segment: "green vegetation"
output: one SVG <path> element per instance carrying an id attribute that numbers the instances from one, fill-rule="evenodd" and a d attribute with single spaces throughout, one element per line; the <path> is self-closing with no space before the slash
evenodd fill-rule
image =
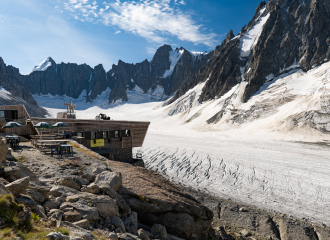
<path id="1" fill-rule="evenodd" d="M 15 227 L 18 222 L 18 214 L 23 211 L 24 207 L 22 204 L 17 204 L 17 203 L 13 201 L 13 196 L 9 194 L 8 195 L 4 195 L 0 197 L 0 217 L 2 217 L 8 227 Z"/>
<path id="2" fill-rule="evenodd" d="M 38 223 L 40 221 L 41 217 L 38 215 L 34 213 L 31 213 L 31 219 L 36 223 Z"/>
<path id="3" fill-rule="evenodd" d="M 59 228 L 59 230 L 58 231 L 64 235 L 69 235 L 69 231 L 65 228 Z"/>
<path id="4" fill-rule="evenodd" d="M 36 214 L 30 212 L 24 209 L 24 205 L 14 202 L 14 197 L 10 194 L 6 195 L 0 195 L 0 217 L 4 219 L 6 225 L 4 229 L 0 229 L 0 240 L 11 240 L 15 237 L 19 237 L 25 240 L 46 240 L 49 233 L 55 231 L 55 227 L 50 227 L 48 222 L 44 222 L 40 221 L 40 216 Z M 62 234 L 66 235 L 70 234 L 68 230 L 64 228 L 60 228 L 59 230 Z"/>

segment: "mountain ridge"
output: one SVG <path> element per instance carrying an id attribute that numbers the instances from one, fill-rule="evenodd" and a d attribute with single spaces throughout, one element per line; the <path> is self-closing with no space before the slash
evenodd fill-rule
<path id="1" fill-rule="evenodd" d="M 108 100 L 109 103 L 123 102 L 128 101 L 127 91 L 134 91 L 136 88 L 143 91 L 143 93 L 153 95 L 156 90 L 158 97 L 154 96 L 154 100 L 164 100 L 173 94 L 190 75 L 196 73 L 212 56 L 213 52 L 194 54 L 181 47 L 174 49 L 168 45 L 162 45 L 156 52 L 153 58 L 150 62 L 146 59 L 140 63 L 132 64 L 119 60 L 117 65 L 113 64 L 110 70 L 106 72 L 102 64 L 100 64 L 92 68 L 86 64 L 78 65 L 74 63 L 62 63 L 58 64 L 50 57 L 34 68 L 30 74 L 19 76 L 20 81 L 30 90 L 32 94 L 43 95 L 47 94 L 71 97 L 75 99 L 82 96 L 86 97 L 86 102 L 92 102 L 105 91 L 110 92 Z M 160 88 L 163 88 L 163 94 L 160 94 Z"/>

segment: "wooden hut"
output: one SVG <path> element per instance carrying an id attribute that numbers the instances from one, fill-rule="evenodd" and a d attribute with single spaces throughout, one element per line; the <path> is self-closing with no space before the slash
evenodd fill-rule
<path id="1" fill-rule="evenodd" d="M 150 122 L 126 121 L 101 120 L 79 119 L 74 119 L 66 118 L 62 119 L 54 118 L 31 118 L 31 122 L 35 124 L 39 122 L 47 122 L 52 125 L 58 122 L 64 122 L 69 126 L 61 128 L 61 131 L 69 132 L 74 136 L 84 139 L 83 144 L 88 148 L 110 159 L 129 163 L 133 163 L 132 150 L 135 147 L 142 147 Z M 50 129 L 49 132 L 57 132 L 57 129 Z"/>
<path id="2" fill-rule="evenodd" d="M 23 136 L 26 135 L 30 135 L 37 134 L 37 132 L 31 123 L 27 122 L 27 121 L 30 117 L 24 105 L 7 105 L 3 106 L 0 106 L 0 128 L 8 122 L 13 121 L 17 122 L 25 126 L 18 128 L 6 129 L 2 129 L 3 132 L 10 133 Z"/>

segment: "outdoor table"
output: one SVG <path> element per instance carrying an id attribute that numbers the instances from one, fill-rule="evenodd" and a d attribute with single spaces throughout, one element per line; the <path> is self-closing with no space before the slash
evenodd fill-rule
<path id="1" fill-rule="evenodd" d="M 62 145 L 59 145 L 61 157 L 62 157 L 63 154 L 66 153 L 73 155 L 73 149 L 72 145 L 64 144 L 60 144 Z"/>
<path id="2" fill-rule="evenodd" d="M 41 147 L 43 147 L 43 145 L 48 144 L 65 144 L 69 141 L 67 140 L 58 139 L 54 139 L 52 140 L 38 140 L 37 139 L 36 144 L 40 144 Z"/>
<path id="3" fill-rule="evenodd" d="M 7 134 L 6 139 L 6 143 L 9 144 L 10 144 L 11 148 L 14 149 L 18 148 L 19 146 L 20 138 L 17 136 L 8 136 Z"/>

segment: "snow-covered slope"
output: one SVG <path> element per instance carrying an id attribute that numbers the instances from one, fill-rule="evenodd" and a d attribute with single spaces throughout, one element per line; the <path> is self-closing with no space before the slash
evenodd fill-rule
<path id="1" fill-rule="evenodd" d="M 237 128 L 248 132 L 269 131 L 278 131 L 287 132 L 294 131 L 323 132 L 327 133 L 330 129 L 330 125 L 328 123 L 330 119 L 330 63 L 326 63 L 316 68 L 311 70 L 306 73 L 301 70 L 292 70 L 267 82 L 245 103 L 242 102 L 242 95 L 247 83 L 243 82 L 235 86 L 223 96 L 217 99 L 206 102 L 201 105 L 198 101 L 198 96 L 201 92 L 201 87 L 207 80 L 203 83 L 190 90 L 176 101 L 165 108 L 169 115 L 180 114 L 181 122 L 187 124 L 196 129 L 221 130 Z M 194 96 L 195 105 L 186 101 Z"/>

